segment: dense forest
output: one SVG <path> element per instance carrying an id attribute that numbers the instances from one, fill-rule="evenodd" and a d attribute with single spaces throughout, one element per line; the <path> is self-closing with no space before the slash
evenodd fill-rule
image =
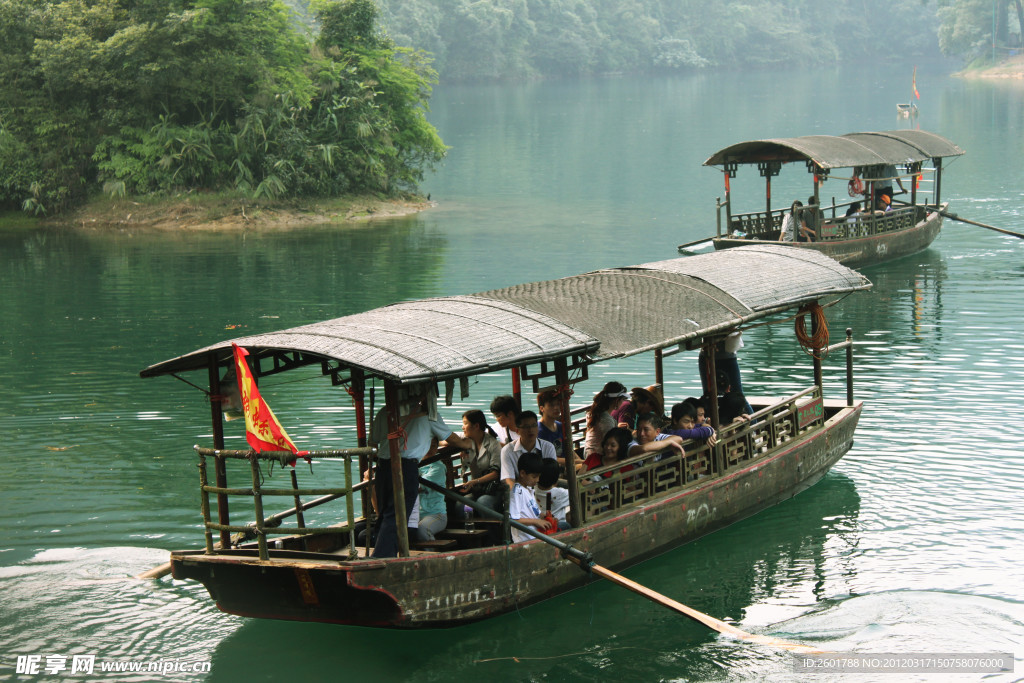
<path id="1" fill-rule="evenodd" d="M 992 27 L 995 22 L 999 56 L 1005 56 L 1007 47 L 1020 46 L 1021 0 L 713 0 L 378 0 L 384 27 L 395 43 L 429 51 L 442 78 L 448 81 L 543 77 L 642 71 L 674 71 L 707 68 L 767 68 L 775 66 L 815 66 L 832 63 L 917 63 L 943 55 L 969 60 L 992 55 Z M 307 14 L 308 0 L 289 0 L 298 12 Z"/>
<path id="2" fill-rule="evenodd" d="M 50 214 L 74 205 L 101 189 L 119 196 L 219 189 L 254 198 L 333 196 L 347 192 L 388 192 L 415 187 L 423 171 L 444 156 L 445 146 L 424 115 L 435 74 L 424 54 L 395 46 L 376 26 L 378 10 L 372 0 L 319 1 L 312 12 L 319 29 L 314 40 L 279 0 L 1 0 L 0 11 L 0 207 Z"/>
<path id="3" fill-rule="evenodd" d="M 0 209 L 21 208 L 34 214 L 56 213 L 101 191 L 117 196 L 161 195 L 199 190 L 223 191 L 254 199 L 336 196 L 347 192 L 391 192 L 414 188 L 424 172 L 444 156 L 445 147 L 425 116 L 431 90 L 439 75 L 447 81 L 510 79 L 601 74 L 858 63 L 901 67 L 945 54 L 969 60 L 1000 58 L 1021 44 L 1022 0 L 515 0 L 0 0 Z"/>

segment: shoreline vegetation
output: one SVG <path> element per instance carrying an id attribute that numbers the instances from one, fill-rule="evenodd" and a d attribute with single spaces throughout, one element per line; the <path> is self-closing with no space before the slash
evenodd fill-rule
<path id="1" fill-rule="evenodd" d="M 158 231 L 195 231 L 218 230 L 224 231 L 273 228 L 277 229 L 326 224 L 349 225 L 371 221 L 409 216 L 437 205 L 425 197 L 413 193 L 393 196 L 358 195 L 310 200 L 253 201 L 244 197 L 219 193 L 191 193 L 185 196 L 168 198 L 116 199 L 101 197 L 78 208 L 53 217 L 40 217 L 35 224 L 42 226 L 81 229 L 140 229 Z"/>
<path id="2" fill-rule="evenodd" d="M 953 76 L 968 79 L 1024 79 L 1024 55 L 1015 55 L 993 66 L 977 68 L 968 68 L 953 74 Z"/>

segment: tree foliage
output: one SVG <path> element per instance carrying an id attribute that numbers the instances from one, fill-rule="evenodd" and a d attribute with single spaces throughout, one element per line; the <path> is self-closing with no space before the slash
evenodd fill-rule
<path id="1" fill-rule="evenodd" d="M 844 61 L 875 62 L 918 59 L 937 54 L 935 7 L 925 6 L 921 0 L 618 0 L 379 0 L 382 22 L 397 44 L 412 46 L 433 53 L 438 70 L 447 80 L 478 80 L 660 70 L 689 70 L 711 67 L 737 68 L 799 65 L 810 66 Z M 290 0 L 296 7 L 304 7 L 306 0 Z"/>
<path id="2" fill-rule="evenodd" d="M 939 30 L 939 44 L 943 53 L 970 61 L 979 58 L 990 58 L 994 52 L 997 60 L 1005 55 L 1007 47 L 1021 47 L 1021 37 L 1024 30 L 1024 8 L 1019 0 L 938 0 Z"/>
<path id="3" fill-rule="evenodd" d="M 424 114 L 435 74 L 424 54 L 396 46 L 376 29 L 377 10 L 371 0 L 320 1 L 314 8 L 326 30 L 315 44 L 305 35 L 279 0 L 3 0 L 0 9 L 0 131 L 0 206 L 20 205 L 31 211 L 59 211 L 99 188 L 130 194 L 193 189 L 235 189 L 257 197 L 333 195 L 348 190 L 395 190 L 415 186 L 424 169 L 443 157 L 445 148 Z"/>

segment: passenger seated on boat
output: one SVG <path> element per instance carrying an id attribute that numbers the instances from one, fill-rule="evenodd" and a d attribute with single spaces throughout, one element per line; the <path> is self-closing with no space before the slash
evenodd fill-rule
<path id="1" fill-rule="evenodd" d="M 581 473 L 605 466 L 611 466 L 627 458 L 629 447 L 632 442 L 632 434 L 630 430 L 620 427 L 616 427 L 609 431 L 606 435 L 602 445 L 602 452 L 594 454 L 586 460 Z M 634 469 L 633 465 L 626 465 L 617 470 L 621 473 L 627 472 Z M 605 477 L 611 476 L 611 473 L 605 473 Z M 592 481 L 597 481 L 597 478 L 591 478 Z"/>
<path id="2" fill-rule="evenodd" d="M 515 398 L 510 395 L 500 395 L 492 399 L 490 409 L 499 427 L 495 430 L 499 444 L 503 446 L 516 440 L 518 436 L 516 430 L 516 419 L 519 412 L 519 406 Z"/>
<path id="3" fill-rule="evenodd" d="M 626 390 L 626 385 L 621 382 L 612 381 L 607 383 L 601 391 L 606 394 L 615 397 L 610 411 L 611 419 L 617 424 L 620 417 L 632 409 L 629 399 L 631 393 Z M 599 452 L 601 449 L 601 442 L 598 440 L 596 448 Z"/>
<path id="4" fill-rule="evenodd" d="M 535 498 L 533 488 L 538 482 L 542 468 L 543 457 L 538 453 L 532 451 L 521 453 L 516 464 L 517 473 L 515 478 L 510 500 L 509 518 L 534 528 L 541 532 L 550 528 L 548 522 L 543 519 Z M 517 543 L 529 540 L 534 537 L 527 533 L 513 527 L 511 531 L 513 543 Z M 534 435 L 537 427 L 533 427 Z"/>
<path id="5" fill-rule="evenodd" d="M 784 216 L 779 241 L 784 242 L 791 242 L 796 241 L 797 233 L 807 228 L 799 209 L 803 208 L 803 203 L 799 200 L 795 200 L 791 205 L 790 211 Z"/>
<path id="6" fill-rule="evenodd" d="M 652 412 L 662 415 L 664 411 L 661 389 L 658 385 L 652 385 L 648 387 L 634 387 L 630 393 L 630 401 L 622 407 L 617 417 L 617 426 L 632 430 L 636 430 L 636 415 Z"/>
<path id="7" fill-rule="evenodd" d="M 848 208 L 845 214 L 846 219 L 848 223 L 855 223 L 861 210 L 861 202 L 853 202 Z"/>
<path id="8" fill-rule="evenodd" d="M 538 433 L 539 439 L 552 443 L 559 457 L 562 458 L 562 424 L 560 420 L 562 407 L 559 393 L 557 389 L 546 389 L 537 394 L 539 418 Z"/>
<path id="9" fill-rule="evenodd" d="M 553 388 L 542 391 L 538 394 L 538 402 L 540 414 L 538 425 L 538 438 L 551 443 L 555 448 L 559 464 L 565 466 L 565 453 L 571 453 L 573 462 L 577 468 L 582 464 L 582 460 L 571 447 L 563 450 L 562 422 L 557 419 L 561 417 L 562 409 L 561 393 L 558 389 Z"/>
<path id="10" fill-rule="evenodd" d="M 712 447 L 716 442 L 715 430 L 709 426 L 697 426 L 697 408 L 691 403 L 684 401 L 674 405 L 671 412 L 671 422 L 668 428 L 662 430 L 664 434 L 674 435 L 678 436 L 684 440 L 691 439 L 708 442 Z"/>
<path id="11" fill-rule="evenodd" d="M 892 211 L 891 199 L 890 195 L 884 194 L 879 197 L 878 206 L 878 210 L 884 213 Z"/>
<path id="12" fill-rule="evenodd" d="M 436 534 L 446 528 L 448 519 L 444 494 L 420 485 L 418 498 L 419 514 L 416 537 L 420 541 L 434 541 Z M 420 469 L 421 477 L 442 487 L 446 485 L 447 469 L 444 462 L 438 460 Z"/>
<path id="13" fill-rule="evenodd" d="M 459 447 L 470 447 L 472 442 L 452 432 L 437 412 L 437 393 L 433 384 L 400 389 L 398 410 L 401 436 L 389 433 L 385 408 L 378 412 L 371 427 L 370 443 L 378 448 L 375 488 L 381 510 L 380 524 L 373 557 L 395 557 L 398 552 L 397 525 L 389 442 L 393 439 L 398 445 L 402 471 L 406 518 L 400 522 L 408 525 L 408 516 L 416 502 L 419 486 L 419 462 L 430 450 L 433 437 Z"/>
<path id="14" fill-rule="evenodd" d="M 550 458 L 557 461 L 557 457 L 553 446 L 550 442 L 538 440 L 538 422 L 537 415 L 532 411 L 524 411 L 518 415 L 516 424 L 519 434 L 519 438 L 511 443 L 504 446 L 501 452 L 501 460 L 500 477 L 511 490 L 514 486 L 517 471 L 516 464 L 523 453 L 534 452 L 544 458 Z"/>
<path id="15" fill-rule="evenodd" d="M 694 425 L 698 427 L 707 425 L 710 426 L 706 416 L 706 405 L 703 399 L 695 397 L 687 397 L 683 402 L 693 405 L 697 416 Z"/>
<path id="16" fill-rule="evenodd" d="M 534 489 L 536 501 L 542 515 L 545 515 L 549 510 L 557 523 L 559 530 L 564 530 L 570 527 L 566 517 L 569 505 L 569 495 L 567 489 L 557 486 L 558 480 L 561 475 L 562 469 L 557 463 L 549 459 L 542 459 L 542 468 L 538 482 Z"/>
<path id="17" fill-rule="evenodd" d="M 480 410 L 468 410 L 462 416 L 464 435 L 474 446 L 462 452 L 462 462 L 469 467 L 469 480 L 456 488 L 458 492 L 492 509 L 500 511 L 502 507 L 502 493 L 500 489 L 499 476 L 501 464 L 501 448 L 494 432 L 487 424 L 485 414 Z"/>
<path id="18" fill-rule="evenodd" d="M 744 421 L 749 420 L 752 412 L 749 408 L 749 404 L 741 392 L 729 391 L 719 399 L 719 419 L 721 425 L 727 425 L 737 421 Z"/>
<path id="19" fill-rule="evenodd" d="M 625 404 L 629 395 L 625 386 L 618 382 L 612 381 L 606 384 L 602 390 L 595 395 L 592 404 L 587 410 L 586 431 L 584 445 L 584 457 L 587 458 L 596 453 L 600 457 L 603 441 L 606 433 L 616 426 L 615 411 Z"/>
<path id="20" fill-rule="evenodd" d="M 662 434 L 663 417 L 656 413 L 651 412 L 640 415 L 637 420 L 636 440 L 631 442 L 628 449 L 628 457 L 632 457 L 647 453 L 661 452 L 670 449 L 675 451 L 682 455 L 684 451 L 681 437 L 674 435 Z M 660 454 L 654 461 L 661 459 Z"/>

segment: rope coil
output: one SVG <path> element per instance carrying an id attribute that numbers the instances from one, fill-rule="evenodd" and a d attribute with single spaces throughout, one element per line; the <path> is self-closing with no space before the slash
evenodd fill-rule
<path id="1" fill-rule="evenodd" d="M 829 334 L 827 320 L 822 307 L 818 303 L 814 302 L 802 307 L 795 318 L 795 333 L 798 341 L 806 353 L 820 361 L 824 356 L 823 350 L 829 346 Z M 808 314 L 812 316 L 812 330 L 817 330 L 812 333 L 808 334 L 804 318 Z"/>

